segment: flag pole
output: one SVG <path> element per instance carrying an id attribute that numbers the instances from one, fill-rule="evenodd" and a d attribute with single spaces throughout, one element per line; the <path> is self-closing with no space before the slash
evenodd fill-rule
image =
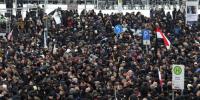
<path id="1" fill-rule="evenodd" d="M 181 97 L 183 94 L 183 89 L 181 89 Z"/>
<path id="2" fill-rule="evenodd" d="M 158 46 L 157 33 L 156 31 L 155 33 L 155 39 L 156 37 L 155 44 L 155 65 L 157 62 L 157 47 L 158 49 L 157 45 Z M 158 26 L 155 27 L 155 28 L 157 32 L 157 28 Z M 160 67 L 159 66 L 159 68 L 160 68 Z"/>
<path id="3" fill-rule="evenodd" d="M 148 54 L 148 45 L 146 45 L 146 54 Z"/>
<path id="4" fill-rule="evenodd" d="M 161 89 L 161 92 L 163 92 L 163 84 L 161 72 L 159 67 L 158 69 L 159 81 Z"/>
<path id="5" fill-rule="evenodd" d="M 97 0 L 97 11 L 99 8 L 99 0 Z"/>

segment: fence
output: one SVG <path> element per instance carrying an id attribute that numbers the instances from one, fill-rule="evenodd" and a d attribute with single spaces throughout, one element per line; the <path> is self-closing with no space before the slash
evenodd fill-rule
<path id="1" fill-rule="evenodd" d="M 179 7 L 183 5 L 184 3 L 185 5 L 185 2 L 181 2 L 178 0 L 177 1 L 175 0 L 171 1 L 173 0 L 124 0 L 123 4 L 123 8 L 127 10 L 133 10 L 138 9 L 136 10 L 142 9 L 140 10 L 145 10 L 149 9 L 153 7 L 161 7 L 165 9 L 171 9 L 178 6 Z M 107 9 L 112 10 L 117 9 L 117 0 L 98 0 L 98 3 L 95 4 L 97 9 L 105 10 Z"/>

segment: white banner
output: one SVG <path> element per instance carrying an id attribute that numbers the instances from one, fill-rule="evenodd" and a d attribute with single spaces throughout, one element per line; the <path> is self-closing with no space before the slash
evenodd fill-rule
<path id="1" fill-rule="evenodd" d="M 195 0 L 191 1 L 192 0 L 186 2 L 186 23 L 191 22 L 199 21 L 198 20 L 198 4 L 199 0 Z"/>
<path id="2" fill-rule="evenodd" d="M 172 89 L 179 89 L 183 90 L 184 88 L 184 74 L 185 70 L 183 69 L 185 69 L 184 65 L 172 65 Z"/>

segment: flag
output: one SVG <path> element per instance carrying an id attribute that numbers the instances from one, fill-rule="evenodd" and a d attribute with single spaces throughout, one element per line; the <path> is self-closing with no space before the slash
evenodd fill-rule
<path id="1" fill-rule="evenodd" d="M 157 28 L 156 31 L 157 34 L 157 38 L 162 38 L 164 42 L 164 46 L 165 45 L 167 49 L 170 49 L 171 44 L 167 37 L 166 37 L 164 33 L 161 32 L 160 28 Z"/>
<path id="2" fill-rule="evenodd" d="M 158 67 L 158 73 L 160 85 L 161 89 L 163 86 L 163 81 L 161 75 L 161 73 Z"/>
<path id="3" fill-rule="evenodd" d="M 54 44 L 53 50 L 53 54 L 56 54 L 57 52 L 56 44 Z"/>
<path id="4" fill-rule="evenodd" d="M 53 16 L 54 20 L 55 20 L 56 24 L 61 24 L 61 20 L 59 15 L 57 11 L 56 11 Z"/>
<path id="5" fill-rule="evenodd" d="M 47 45 L 47 33 L 48 32 L 44 31 L 44 48 L 48 48 Z"/>
<path id="6" fill-rule="evenodd" d="M 10 31 L 7 37 L 8 40 L 13 40 L 13 37 L 12 33 L 13 35 L 13 30 L 11 30 L 11 33 Z"/>

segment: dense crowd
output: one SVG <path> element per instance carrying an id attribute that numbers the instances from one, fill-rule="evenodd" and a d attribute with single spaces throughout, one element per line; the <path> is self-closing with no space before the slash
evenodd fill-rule
<path id="1" fill-rule="evenodd" d="M 150 12 L 150 17 L 146 17 L 139 12 L 135 13 L 126 13 L 124 16 L 122 13 L 108 14 L 97 13 L 92 10 L 87 12 L 83 11 L 80 15 L 77 11 L 67 11 L 59 10 L 62 24 L 56 24 L 51 14 L 47 15 L 41 10 L 36 17 L 34 13 L 28 12 L 23 20 L 20 13 L 12 17 L 13 39 L 9 40 L 2 37 L 0 39 L 0 98 L 2 100 L 115 100 L 172 100 L 172 81 L 171 64 L 181 64 L 185 66 L 185 88 L 182 93 L 181 90 L 174 90 L 175 100 L 200 100 L 200 75 L 198 69 L 200 66 L 200 27 L 198 22 L 190 26 L 185 24 L 184 12 L 175 9 L 172 13 L 165 14 L 164 9 L 156 10 L 152 9 Z M 160 27 L 162 31 L 168 37 L 172 45 L 168 51 L 161 41 L 156 38 L 155 27 Z M 151 43 L 147 52 L 142 42 L 142 37 L 137 32 L 145 29 L 151 30 Z M 113 31 L 113 26 L 120 24 L 127 29 L 117 38 Z M 48 48 L 44 48 L 44 33 L 46 26 L 48 30 L 47 44 Z M 158 69 L 160 69 L 162 77 L 164 83 L 162 89 L 159 82 Z"/>

